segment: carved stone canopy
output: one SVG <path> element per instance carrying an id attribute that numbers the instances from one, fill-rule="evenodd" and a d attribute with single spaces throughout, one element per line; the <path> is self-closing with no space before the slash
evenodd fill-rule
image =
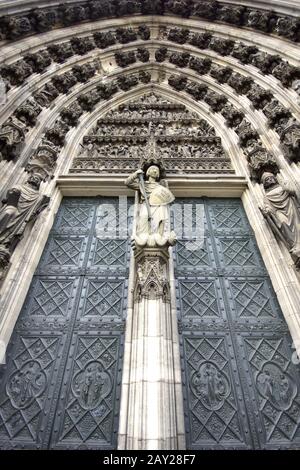
<path id="1" fill-rule="evenodd" d="M 136 268 L 136 285 L 134 294 L 136 302 L 140 302 L 144 299 L 155 300 L 160 299 L 166 304 L 170 299 L 170 289 L 168 277 L 168 263 L 169 255 L 167 249 L 145 248 L 136 252 L 135 256 Z"/>

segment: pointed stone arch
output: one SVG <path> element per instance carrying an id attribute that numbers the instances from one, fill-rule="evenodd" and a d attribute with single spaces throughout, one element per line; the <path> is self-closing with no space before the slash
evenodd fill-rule
<path id="1" fill-rule="evenodd" d="M 113 31 L 125 24 L 123 18 L 108 18 L 59 28 L 4 44 L 1 57 L 13 78 L 0 119 L 5 136 L 15 133 L 19 145 L 17 159 L 3 159 L 0 163 L 2 178 L 2 196 L 12 186 L 25 182 L 26 171 L 33 171 L 46 157 L 54 163 L 48 170 L 51 177 L 42 186 L 42 190 L 52 198 L 49 210 L 42 214 L 32 229 L 25 232 L 24 237 L 11 257 L 11 267 L 1 287 L 0 296 L 0 337 L 8 341 L 21 308 L 32 277 L 63 195 L 104 194 L 126 194 L 122 176 L 109 178 L 98 175 L 77 176 L 68 172 L 82 138 L 101 116 L 120 105 L 135 99 L 152 90 L 168 99 L 181 103 L 207 121 L 213 126 L 232 162 L 236 176 L 216 178 L 208 174 L 200 178 L 170 179 L 176 194 L 207 195 L 241 196 L 286 319 L 295 340 L 300 339 L 299 296 L 299 276 L 285 247 L 276 241 L 258 209 L 264 193 L 257 177 L 254 181 L 248 164 L 254 162 L 255 171 L 270 167 L 282 177 L 299 186 L 300 171 L 298 150 L 300 118 L 299 91 L 293 81 L 285 84 L 285 75 L 263 72 L 249 61 L 242 61 L 229 52 L 221 54 L 219 47 L 209 45 L 202 49 L 188 42 L 178 44 L 163 33 L 171 29 L 189 29 L 191 34 L 209 33 L 218 40 L 227 40 L 253 47 L 270 56 L 279 54 L 284 66 L 290 66 L 296 78 L 300 60 L 299 45 L 282 37 L 232 25 L 196 18 L 182 18 L 171 16 L 128 16 L 129 27 L 136 29 L 143 24 L 148 25 L 151 35 L 149 40 L 141 39 L 124 44 L 118 42 L 101 50 L 98 46 L 83 53 L 74 53 L 62 63 L 54 60 L 41 71 L 27 70 L 23 60 L 26 54 L 39 54 L 49 46 L 65 44 L 75 37 L 93 39 L 93 33 Z M 255 106 L 247 93 L 239 92 L 229 84 L 218 80 L 218 74 L 200 73 L 189 65 L 181 67 L 169 61 L 170 55 L 190 53 L 194 59 L 210 59 L 213 65 L 223 69 L 229 67 L 233 72 L 252 80 L 253 84 L 270 91 L 272 97 L 282 108 L 267 110 Z M 76 123 L 64 129 L 61 145 L 48 148 L 44 140 L 48 131 L 52 131 L 57 122 L 66 122 L 65 116 L 70 106 L 77 104 L 80 98 L 95 90 L 99 85 L 117 82 L 122 77 L 126 79 L 141 73 L 151 74 L 148 84 L 141 81 L 126 90 L 119 87 L 115 93 L 94 103 L 89 110 L 81 109 Z M 256 153 L 247 152 L 246 146 L 241 145 L 241 132 L 237 126 L 230 125 L 222 108 L 214 108 L 213 99 L 200 98 L 188 92 L 188 88 L 178 89 L 170 85 L 170 76 L 186 79 L 187 84 L 207 87 L 208 91 L 225 97 L 235 113 L 241 113 L 253 132 L 257 134 L 256 140 L 259 144 Z M 20 108 L 57 79 L 62 80 L 60 93 L 36 112 L 29 107 L 22 113 L 31 119 L 31 125 L 20 121 Z M 286 109 L 296 121 L 288 130 L 296 142 L 296 159 L 291 157 L 275 127 Z M 123 68 L 116 63 L 116 52 L 137 54 L 140 46 L 150 53 L 148 62 L 137 60 Z M 76 80 L 69 88 L 61 77 L 79 66 L 78 74 L 88 73 L 84 67 L 95 63 L 95 72 L 84 81 Z M 167 47 L 168 57 L 159 63 L 155 56 L 158 48 Z M 13 76 L 21 69 L 22 74 L 20 79 Z M 18 121 L 14 124 L 10 122 L 15 116 Z M 8 139 L 2 136 L 6 146 Z"/>

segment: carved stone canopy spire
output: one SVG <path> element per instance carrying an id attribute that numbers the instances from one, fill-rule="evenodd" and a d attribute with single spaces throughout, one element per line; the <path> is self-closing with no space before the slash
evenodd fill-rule
<path id="1" fill-rule="evenodd" d="M 156 140 L 153 133 L 151 133 L 149 141 L 146 147 L 146 150 L 143 156 L 141 157 L 139 166 L 143 171 L 145 176 L 147 172 L 147 171 L 150 166 L 155 165 L 159 168 L 160 172 L 160 178 L 163 179 L 166 177 L 166 174 L 164 166 L 162 157 L 159 153 L 157 149 L 156 142 Z"/>

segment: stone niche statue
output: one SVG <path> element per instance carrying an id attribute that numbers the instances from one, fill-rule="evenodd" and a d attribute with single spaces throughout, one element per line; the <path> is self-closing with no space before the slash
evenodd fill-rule
<path id="1" fill-rule="evenodd" d="M 130 188 L 139 192 L 139 208 L 137 220 L 136 231 L 134 239 L 136 246 L 141 247 L 166 247 L 170 245 L 174 245 L 176 241 L 176 236 L 174 232 L 169 230 L 169 205 L 174 200 L 174 196 L 168 188 L 166 180 L 161 180 L 161 170 L 159 165 L 155 164 L 151 164 L 144 169 L 139 169 L 131 175 L 125 180 L 125 184 Z"/>
<path id="2" fill-rule="evenodd" d="M 48 206 L 50 199 L 49 197 L 40 194 L 40 185 L 42 180 L 40 176 L 34 174 L 30 176 L 25 184 L 9 189 L 7 192 L 6 198 L 2 201 L 3 205 L 0 210 L 0 245 L 10 249 L 11 253 L 21 238 L 28 223 L 35 220 L 38 215 Z"/>
<path id="3" fill-rule="evenodd" d="M 300 204 L 295 189 L 288 186 L 288 184 L 280 184 L 274 174 L 268 172 L 264 172 L 261 179 L 265 191 L 264 204 L 261 210 L 264 216 L 268 222 L 273 232 L 288 248 L 297 268 L 300 269 Z"/>

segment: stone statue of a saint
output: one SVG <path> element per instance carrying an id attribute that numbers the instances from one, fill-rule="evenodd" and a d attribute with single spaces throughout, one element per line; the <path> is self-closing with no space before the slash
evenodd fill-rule
<path id="1" fill-rule="evenodd" d="M 3 205 L 0 210 L 0 244 L 13 250 L 16 244 L 22 236 L 27 224 L 32 221 L 46 208 L 49 203 L 50 198 L 40 194 L 39 190 L 41 182 L 41 177 L 37 175 L 31 175 L 25 184 L 13 188 L 8 191 L 6 197 L 3 201 Z"/>
<path id="2" fill-rule="evenodd" d="M 139 247 L 147 246 L 149 247 L 174 245 L 176 241 L 176 236 L 174 232 L 169 230 L 169 204 L 175 199 L 170 190 L 166 187 L 160 179 L 160 170 L 159 165 L 151 164 L 146 171 L 144 182 L 144 172 L 141 168 L 135 172 L 125 180 L 125 184 L 130 188 L 139 192 L 139 210 L 136 228 L 135 242 Z"/>
<path id="3" fill-rule="evenodd" d="M 268 172 L 264 172 L 261 179 L 265 191 L 264 204 L 261 210 L 268 223 L 276 236 L 283 241 L 288 248 L 298 268 L 300 267 L 300 204 L 295 190 L 287 185 L 280 185 L 273 173 Z"/>

